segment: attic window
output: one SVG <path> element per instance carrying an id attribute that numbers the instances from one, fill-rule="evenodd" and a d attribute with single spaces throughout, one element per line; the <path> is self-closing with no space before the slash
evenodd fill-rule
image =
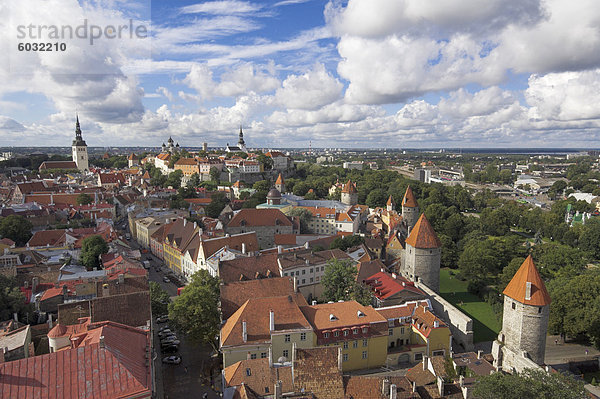
<path id="1" fill-rule="evenodd" d="M 241 226 L 245 226 L 246 225 L 246 221 L 245 220 L 241 220 L 240 224 Z"/>
<path id="2" fill-rule="evenodd" d="M 251 369 L 249 368 L 246 369 L 246 374 L 247 376 L 251 376 Z"/>
<path id="3" fill-rule="evenodd" d="M 329 320 L 331 321 L 335 321 L 339 319 L 335 316 L 336 315 L 331 314 L 329 316 Z"/>
<path id="4" fill-rule="evenodd" d="M 360 310 L 357 311 L 357 316 L 360 317 L 365 317 L 365 314 Z"/>

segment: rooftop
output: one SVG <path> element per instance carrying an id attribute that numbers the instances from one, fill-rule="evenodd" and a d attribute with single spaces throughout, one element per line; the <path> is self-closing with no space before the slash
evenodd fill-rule
<path id="1" fill-rule="evenodd" d="M 550 296 L 541 277 L 534 264 L 531 255 L 529 255 L 518 270 L 503 292 L 503 294 L 523 304 L 538 306 L 545 306 L 550 304 L 551 300 Z"/>

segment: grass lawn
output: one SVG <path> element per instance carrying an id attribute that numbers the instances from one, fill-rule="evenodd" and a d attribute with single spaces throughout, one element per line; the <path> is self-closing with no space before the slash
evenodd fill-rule
<path id="1" fill-rule="evenodd" d="M 594 379 L 595 377 L 596 383 L 596 384 L 600 383 L 600 371 L 595 371 L 597 372 L 593 372 L 585 373 L 584 376 L 584 380 L 588 383 L 592 383 L 592 379 Z"/>
<path id="2" fill-rule="evenodd" d="M 497 319 L 490 305 L 475 295 L 468 292 L 466 281 L 461 281 L 450 275 L 450 269 L 442 269 L 440 272 L 440 293 L 442 297 L 473 319 L 474 337 L 474 342 L 492 341 L 496 338 L 501 328 L 501 321 Z"/>

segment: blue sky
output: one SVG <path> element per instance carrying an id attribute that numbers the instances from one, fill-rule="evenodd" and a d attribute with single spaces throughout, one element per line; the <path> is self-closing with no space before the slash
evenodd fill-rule
<path id="1" fill-rule="evenodd" d="M 89 145 L 159 145 L 171 135 L 182 145 L 195 146 L 204 141 L 215 147 L 234 141 L 239 124 L 243 124 L 249 146 L 262 148 L 307 147 L 310 140 L 315 147 L 392 147 L 396 148 L 443 147 L 598 147 L 600 120 L 600 33 L 596 25 L 600 12 L 593 1 L 541 0 L 489 0 L 483 4 L 476 0 L 355 0 L 223 1 L 25 0 L 0 7 L 0 17 L 13 23 L 3 27 L 0 50 L 9 55 L 0 65 L 0 133 L 5 145 L 67 145 L 73 133 L 74 115 L 78 111 L 86 139 Z M 149 38 L 113 39 L 99 38 L 93 46 L 83 39 L 66 39 L 67 51 L 50 53 L 17 52 L 16 24 L 79 25 L 84 19 L 103 28 L 130 22 L 151 28 Z"/>

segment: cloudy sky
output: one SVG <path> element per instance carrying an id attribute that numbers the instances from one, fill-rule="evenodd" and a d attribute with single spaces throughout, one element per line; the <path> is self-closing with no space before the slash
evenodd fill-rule
<path id="1" fill-rule="evenodd" d="M 170 135 L 183 146 L 199 146 L 205 140 L 211 147 L 234 143 L 241 123 L 250 147 L 308 147 L 309 139 L 314 147 L 384 147 L 407 148 L 458 147 L 600 147 L 600 8 L 595 0 L 328 0 L 239 1 L 139 0 L 22 0 L 0 3 L 0 51 L 7 56 L 0 57 L 0 145 L 69 145 L 73 133 L 75 112 L 79 113 L 86 141 L 93 146 L 125 145 L 158 146 Z M 125 33 L 119 38 L 100 37 L 91 45 L 89 37 L 81 38 L 37 36 L 39 26 L 79 27 L 86 21 L 101 28 L 123 25 L 148 28 L 148 37 L 131 37 Z M 66 42 L 66 51 L 40 52 L 17 51 L 19 42 Z M 18 26 L 35 26 L 22 39 Z"/>

